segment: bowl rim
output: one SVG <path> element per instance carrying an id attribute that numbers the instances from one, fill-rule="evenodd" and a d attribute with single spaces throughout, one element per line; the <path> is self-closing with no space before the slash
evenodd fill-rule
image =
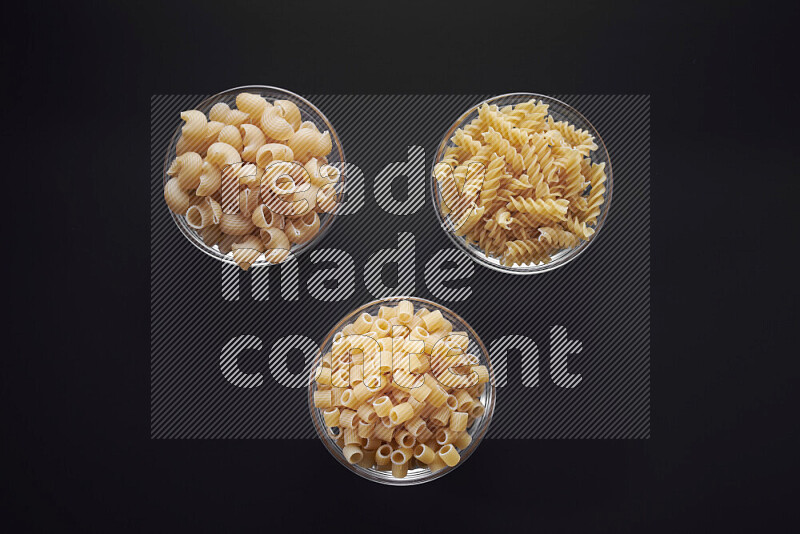
<path id="1" fill-rule="evenodd" d="M 194 109 L 202 109 L 233 93 L 241 92 L 260 91 L 271 92 L 292 97 L 310 108 L 326 126 L 331 135 L 331 139 L 335 150 L 339 153 L 341 160 L 335 164 L 341 166 L 339 184 L 337 194 L 341 200 L 346 184 L 346 172 L 347 166 L 344 148 L 339 137 L 330 120 L 315 105 L 305 98 L 291 91 L 279 87 L 263 85 L 244 85 L 227 89 L 205 98 L 197 104 Z M 296 258 L 308 250 L 313 250 L 323 237 L 333 225 L 341 208 L 340 200 L 332 211 L 327 213 L 325 223 L 311 240 L 302 244 L 296 250 L 293 245 L 286 260 L 278 264 L 271 264 L 261 257 L 250 266 L 250 270 L 257 268 L 266 268 L 276 265 L 280 266 Z M 185 238 L 197 248 L 209 256 L 223 263 L 238 266 L 231 254 L 223 254 L 212 247 L 207 246 L 188 226 L 185 215 L 180 215 L 168 210 L 171 217 Z M 165 186 L 167 179 L 167 170 L 176 157 L 173 150 L 181 134 L 182 124 L 179 123 L 169 141 L 162 171 L 162 180 Z"/>
<path id="2" fill-rule="evenodd" d="M 609 213 L 613 194 L 613 172 L 610 154 L 598 130 L 585 116 L 572 106 L 554 97 L 536 93 L 516 92 L 498 95 L 482 101 L 471 107 L 453 122 L 438 145 L 429 178 L 431 203 L 440 227 L 454 244 L 475 262 L 490 269 L 507 274 L 520 275 L 540 274 L 554 270 L 568 264 L 585 252 L 598 239 Z M 594 227 L 595 232 L 588 241 L 584 241 L 565 256 L 555 261 L 543 265 L 507 266 L 491 261 L 480 251 L 474 249 L 461 237 L 457 236 L 447 228 L 447 224 L 438 207 L 439 188 L 434 169 L 441 159 L 456 129 L 462 126 L 464 121 L 484 104 L 492 104 L 511 97 L 527 97 L 545 101 L 548 105 L 554 103 L 575 114 L 592 132 L 605 156 L 606 164 L 606 193 L 600 218 Z"/>
<path id="3" fill-rule="evenodd" d="M 348 313 L 330 329 L 318 349 L 310 371 L 308 390 L 308 407 L 317 436 L 331 455 L 348 470 L 369 481 L 392 486 L 411 486 L 433 481 L 451 472 L 466 462 L 482 442 L 491 423 L 496 403 L 496 393 L 495 374 L 488 350 L 471 325 L 458 314 L 446 307 L 431 300 L 413 296 L 391 296 L 373 300 L 356 308 Z M 416 479 L 381 478 L 370 475 L 370 470 L 349 463 L 344 459 L 340 449 L 333 444 L 325 431 L 325 427 L 321 421 L 320 410 L 313 405 L 314 379 L 314 371 L 323 356 L 323 351 L 334 335 L 342 329 L 346 323 L 371 306 L 407 300 L 445 311 L 458 320 L 475 342 L 485 358 L 489 374 L 487 402 L 481 425 L 474 436 L 469 448 L 456 465 L 444 468 Z"/>

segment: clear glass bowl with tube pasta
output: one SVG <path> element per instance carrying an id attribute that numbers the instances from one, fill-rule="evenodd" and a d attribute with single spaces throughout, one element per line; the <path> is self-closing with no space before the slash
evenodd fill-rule
<path id="1" fill-rule="evenodd" d="M 348 314 L 331 329 L 322 342 L 313 366 L 308 395 L 308 404 L 313 424 L 320 440 L 333 457 L 349 470 L 366 479 L 387 485 L 413 485 L 431 481 L 443 476 L 464 463 L 480 444 L 490 424 L 495 404 L 495 382 L 488 351 L 476 333 L 465 320 L 452 311 L 432 301 L 414 297 L 390 297 L 371 302 L 355 309 Z M 323 388 L 315 381 L 317 368 L 321 365 L 324 356 L 330 352 L 336 336 L 342 329 L 358 320 L 365 313 L 376 317 L 381 307 L 393 307 L 402 301 L 412 302 L 416 315 L 422 308 L 432 312 L 439 311 L 444 319 L 452 324 L 452 332 L 464 332 L 469 339 L 468 353 L 475 356 L 475 365 L 482 365 L 488 372 L 488 380 L 475 386 L 473 399 L 479 399 L 483 407 L 482 411 L 475 410 L 475 418 L 470 414 L 470 420 L 464 432 L 469 434 L 468 445 L 459 451 L 460 459 L 454 466 L 441 468 L 435 471 L 430 470 L 421 462 L 414 460 L 409 465 L 407 473 L 403 478 L 394 477 L 390 468 L 379 469 L 377 466 L 367 467 L 348 461 L 341 445 L 337 440 L 344 428 L 326 426 L 322 409 L 315 406 L 314 399 L 315 393 Z M 391 385 L 377 394 L 373 394 L 365 403 L 393 391 Z M 382 424 L 379 418 L 375 426 Z M 479 408 L 476 402 L 474 408 Z M 402 425 L 396 428 L 402 430 Z"/>
<path id="2" fill-rule="evenodd" d="M 337 198 L 341 200 L 345 182 L 345 156 L 342 144 L 332 124 L 321 111 L 305 98 L 282 88 L 260 85 L 251 85 L 232 88 L 221 92 L 206 99 L 194 108 L 208 115 L 210 109 L 217 103 L 225 103 L 234 109 L 237 95 L 244 92 L 260 95 L 270 102 L 277 100 L 287 100 L 292 102 L 300 109 L 302 121 L 309 121 L 314 123 L 319 131 L 329 130 L 333 149 L 327 157 L 328 163 L 342 171 L 339 181 L 334 187 Z M 181 232 L 191 243 L 210 256 L 220 261 L 235 265 L 232 253 L 222 253 L 217 245 L 209 246 L 204 242 L 199 232 L 188 224 L 186 216 L 169 212 Z M 341 204 L 337 204 L 336 208 L 326 213 L 319 213 L 320 222 L 319 229 L 313 238 L 303 243 L 291 245 L 291 254 L 295 256 L 313 248 L 331 227 L 336 219 Z M 175 131 L 167 148 L 162 176 L 165 186 L 170 176 L 166 173 L 176 156 L 176 147 L 181 136 L 183 123 L 177 114 L 175 118 L 176 126 Z M 251 267 L 272 265 L 261 256 Z"/>
<path id="3" fill-rule="evenodd" d="M 531 93 L 510 93 L 491 98 L 472 107 L 463 114 L 447 129 L 438 146 L 430 178 L 430 191 L 433 207 L 441 227 L 456 246 L 466 251 L 474 261 L 497 271 L 513 274 L 534 274 L 549 271 L 565 265 L 579 256 L 597 239 L 607 217 L 611 201 L 613 180 L 610 156 L 600 135 L 593 125 L 578 111 L 569 105 L 552 97 Z M 474 242 L 468 241 L 465 236 L 456 235 L 452 218 L 449 214 L 443 214 L 444 201 L 441 186 L 435 175 L 436 166 L 445 158 L 446 151 L 455 145 L 453 137 L 457 130 L 462 129 L 479 117 L 479 109 L 485 104 L 501 109 L 507 106 L 514 106 L 535 99 L 548 106 L 548 113 L 556 121 L 566 121 L 577 128 L 585 130 L 593 136 L 597 149 L 591 152 L 590 157 L 593 164 L 605 163 L 605 194 L 595 223 L 588 228 L 594 231 L 589 240 L 581 240 L 577 246 L 562 249 L 550 255 L 550 261 L 546 263 L 505 265 L 497 255 L 492 254 L 488 255 Z"/>

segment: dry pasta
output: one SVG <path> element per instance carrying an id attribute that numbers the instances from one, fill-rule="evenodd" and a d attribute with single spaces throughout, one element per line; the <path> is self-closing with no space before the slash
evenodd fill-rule
<path id="1" fill-rule="evenodd" d="M 460 461 L 460 453 L 472 444 L 470 430 L 485 411 L 482 396 L 489 378 L 488 368 L 476 357 L 468 353 L 469 339 L 465 332 L 453 332 L 451 323 L 437 310 L 432 312 L 422 307 L 416 310 L 412 301 L 399 301 L 396 306 L 382 306 L 376 315 L 361 313 L 334 335 L 330 351 L 321 358 L 313 373 L 312 384 L 314 406 L 320 410 L 321 419 L 348 462 L 367 468 L 390 471 L 394 477 L 403 478 L 413 469 L 428 469 L 433 472 L 455 465 Z M 387 327 L 396 319 L 396 328 L 404 328 L 418 320 L 408 338 Z"/>
<path id="2" fill-rule="evenodd" d="M 442 197 L 440 212 L 452 222 L 454 233 L 481 249 L 487 257 L 494 257 L 507 266 L 549 263 L 556 252 L 575 247 L 592 238 L 605 198 L 605 163 L 592 163 L 590 154 L 599 148 L 590 133 L 564 121 L 555 121 L 548 113 L 548 105 L 534 100 L 502 108 L 484 103 L 471 123 L 455 132 L 447 149 L 434 171 Z"/>
<path id="3" fill-rule="evenodd" d="M 262 257 L 269 264 L 280 263 L 289 257 L 292 246 L 308 242 L 319 232 L 324 214 L 335 212 L 341 197 L 340 172 L 328 164 L 327 157 L 333 149 L 329 131 L 320 132 L 313 122 L 304 122 L 300 108 L 288 99 L 269 102 L 260 95 L 243 92 L 236 96 L 234 110 L 227 103 L 216 103 L 206 114 L 198 110 L 183 111 L 180 116 L 183 123 L 176 149 L 176 157 L 167 170 L 168 179 L 164 189 L 165 202 L 171 211 L 186 218 L 188 226 L 198 232 L 207 246 L 217 246 L 223 254 L 231 253 L 235 262 L 245 271 Z"/>

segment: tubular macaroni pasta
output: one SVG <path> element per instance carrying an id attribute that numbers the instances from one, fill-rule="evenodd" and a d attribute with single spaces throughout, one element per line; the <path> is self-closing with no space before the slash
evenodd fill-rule
<path id="1" fill-rule="evenodd" d="M 433 472 L 457 465 L 463 452 L 472 445 L 471 428 L 485 413 L 482 397 L 489 379 L 488 367 L 480 364 L 480 359 L 468 352 L 470 342 L 467 332 L 452 332 L 452 325 L 439 310 L 415 309 L 411 300 L 403 300 L 392 306 L 382 306 L 375 315 L 362 312 L 333 335 L 330 351 L 321 358 L 313 373 L 314 406 L 320 410 L 321 420 L 331 432 L 347 461 L 366 469 L 391 470 L 392 476 L 403 478 L 412 470 L 427 469 Z M 406 338 L 397 330 L 402 327 L 411 333 Z"/>

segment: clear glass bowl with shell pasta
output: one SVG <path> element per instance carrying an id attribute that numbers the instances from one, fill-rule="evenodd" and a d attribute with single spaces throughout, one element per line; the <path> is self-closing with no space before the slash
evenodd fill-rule
<path id="1" fill-rule="evenodd" d="M 287 248 L 294 257 L 314 247 L 334 223 L 344 188 L 344 150 L 334 127 L 321 111 L 305 98 L 281 88 L 257 85 L 232 88 L 207 98 L 194 108 L 206 116 L 207 123 L 199 119 L 200 127 L 207 128 L 203 134 L 196 134 L 205 141 L 193 141 L 190 149 L 182 135 L 193 128 L 192 117 L 184 118 L 183 112 L 175 117 L 177 126 L 166 151 L 163 174 L 166 205 L 181 233 L 200 250 L 221 261 L 247 268 L 278 263 L 288 258 Z M 264 250 L 253 250 L 253 255 L 239 253 L 237 258 L 234 233 L 238 233 L 238 227 L 227 233 L 222 229 L 224 225 L 223 214 L 249 203 L 240 197 L 236 206 L 228 211 L 221 193 L 226 183 L 225 171 L 221 173 L 222 187 L 212 196 L 202 196 L 196 181 L 183 191 L 173 185 L 173 189 L 180 195 L 189 195 L 185 201 L 189 207 L 184 212 L 181 197 L 176 208 L 167 193 L 182 171 L 175 161 L 179 155 L 188 152 L 197 152 L 205 176 L 211 157 L 211 144 L 223 141 L 222 136 L 232 134 L 234 140 L 225 142 L 242 145 L 236 149 L 241 166 L 235 171 L 242 175 L 247 165 L 256 168 L 260 178 L 265 174 L 262 162 L 282 163 L 282 159 L 302 172 L 311 158 L 311 151 L 305 152 L 306 157 L 281 155 L 291 153 L 285 149 L 292 144 L 291 135 L 301 132 L 304 127 L 319 139 L 324 135 L 327 155 L 311 162 L 320 170 L 325 163 L 330 165 L 325 172 L 337 178 L 319 189 L 324 188 L 324 195 L 315 196 L 316 209 L 304 209 L 302 218 L 297 211 L 289 215 L 276 214 L 279 210 L 262 198 L 257 180 L 247 185 L 243 176 L 235 176 L 243 195 L 246 190 L 253 192 L 250 199 L 261 216 L 261 227 L 253 225 L 251 234 L 243 237 L 255 239 L 259 248 L 270 241 L 274 227 L 289 233 L 289 220 L 297 238 L 286 245 L 275 245 L 286 240 L 283 235 Z M 302 188 L 306 193 L 312 189 L 300 187 L 304 178 L 297 178 L 294 168 L 271 171 L 281 177 L 275 179 L 276 189 L 283 186 L 282 194 L 292 187 L 294 192 L 274 196 L 280 199 L 282 209 L 296 201 Z M 237 107 L 237 97 L 243 93 L 260 96 L 267 101 L 264 113 L 252 112 L 249 117 Z M 270 138 L 264 128 L 285 126 L 296 122 L 287 133 L 281 132 Z M 227 110 L 231 110 L 230 121 L 215 117 Z M 266 117 L 268 109 L 280 109 L 280 116 Z M 263 155 L 257 149 L 274 146 L 281 150 L 272 149 Z M 250 225 L 251 212 L 240 215 Z M 227 129 L 215 131 L 212 123 Z M 305 151 L 306 146 L 300 140 L 294 147 L 300 146 Z M 212 219 L 212 223 L 205 223 L 202 219 Z M 210 231 L 219 226 L 219 232 Z M 229 156 L 214 154 L 220 158 Z M 286 104 L 274 105 L 276 101 Z"/>
<path id="2" fill-rule="evenodd" d="M 491 98 L 469 109 L 448 128 L 438 147 L 430 180 L 432 203 L 441 226 L 453 242 L 468 253 L 474 261 L 501 272 L 516 274 L 535 274 L 555 269 L 575 259 L 596 241 L 607 217 L 612 195 L 612 173 L 610 157 L 603 141 L 596 129 L 580 112 L 555 98 L 531 93 L 512 93 Z"/>
<path id="3" fill-rule="evenodd" d="M 363 478 L 387 485 L 413 485 L 431 481 L 443 476 L 468 460 L 484 437 L 491 421 L 495 404 L 495 382 L 488 351 L 476 333 L 463 318 L 441 305 L 417 297 L 391 297 L 370 302 L 350 312 L 330 330 L 322 342 L 313 366 L 308 395 L 308 405 L 314 427 L 324 446 L 339 463 Z"/>

